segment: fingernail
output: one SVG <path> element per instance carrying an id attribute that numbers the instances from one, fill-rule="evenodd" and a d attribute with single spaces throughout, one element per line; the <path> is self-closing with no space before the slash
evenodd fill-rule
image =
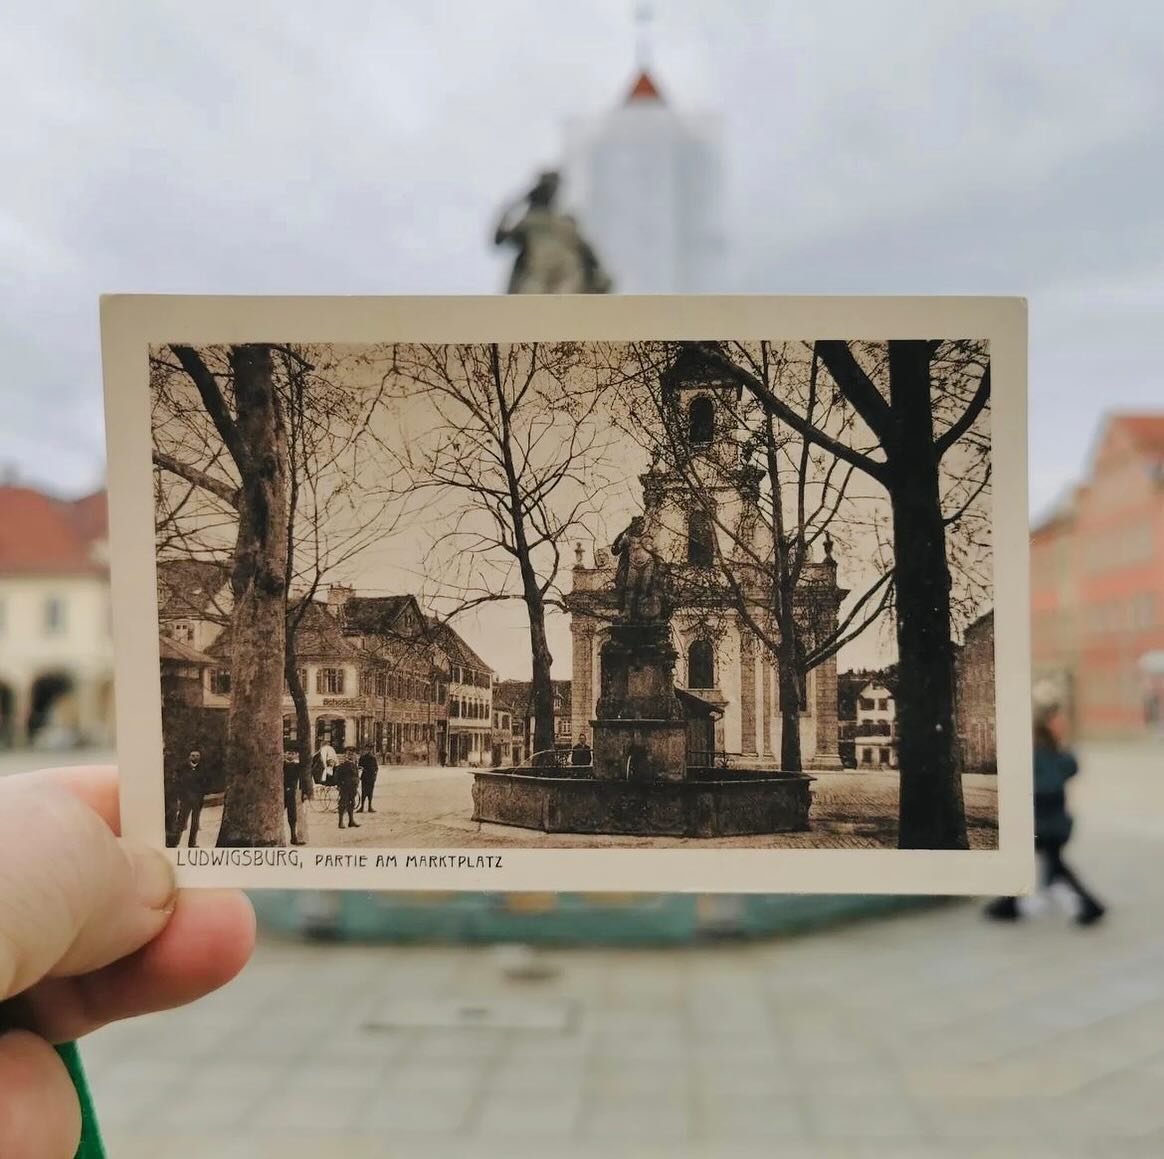
<path id="1" fill-rule="evenodd" d="M 141 905 L 148 909 L 164 911 L 173 908 L 177 890 L 173 865 L 163 854 L 151 847 L 134 842 L 122 841 L 133 867 L 136 894 Z"/>

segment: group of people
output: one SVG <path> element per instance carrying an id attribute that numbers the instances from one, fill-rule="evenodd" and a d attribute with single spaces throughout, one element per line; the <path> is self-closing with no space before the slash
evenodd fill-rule
<path id="1" fill-rule="evenodd" d="M 354 818 L 355 812 L 374 812 L 373 799 L 379 768 L 378 760 L 369 746 L 365 746 L 361 754 L 355 746 L 346 746 L 341 757 L 331 743 L 330 736 L 325 736 L 312 762 L 313 780 L 323 784 L 334 784 L 338 794 L 338 828 L 345 829 L 345 815 L 349 829 L 361 826 Z"/>
<path id="2" fill-rule="evenodd" d="M 283 760 L 283 799 L 292 845 L 305 845 L 308 841 L 308 811 L 305 804 L 315 797 L 315 784 L 335 785 L 338 795 L 339 828 L 352 828 L 360 827 L 353 817 L 356 812 L 375 812 L 373 801 L 379 769 L 377 758 L 367 745 L 361 754 L 355 746 L 347 746 L 340 755 L 326 736 L 309 765 L 302 765 L 296 747 L 285 745 Z M 186 834 L 189 848 L 197 847 L 203 805 L 211 787 L 210 773 L 199 749 L 192 749 L 179 767 L 167 778 L 165 836 L 167 847 L 176 847 Z"/>

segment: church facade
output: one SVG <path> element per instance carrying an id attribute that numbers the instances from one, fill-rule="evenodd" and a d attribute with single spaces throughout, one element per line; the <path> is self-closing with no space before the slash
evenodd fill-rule
<path id="1" fill-rule="evenodd" d="M 726 755 L 735 765 L 773 768 L 779 760 L 783 725 L 777 660 L 772 644 L 780 636 L 772 613 L 773 539 L 739 464 L 741 439 L 734 410 L 735 388 L 680 360 L 661 380 L 665 413 L 673 416 L 665 446 L 642 477 L 644 531 L 667 575 L 674 603 L 671 624 L 676 659 L 674 683 L 712 705 L 716 716 L 714 754 L 705 763 L 716 763 Z M 600 691 L 601 656 L 615 613 L 616 562 L 610 550 L 596 546 L 589 561 L 579 545 L 567 605 L 572 618 L 572 727 L 575 738 L 590 732 Z M 798 723 L 804 769 L 841 769 L 838 747 L 836 659 L 833 655 L 800 677 Z M 827 547 L 803 567 L 794 595 L 795 620 L 809 648 L 837 629 L 839 606 L 847 593 L 837 585 L 837 562 Z"/>

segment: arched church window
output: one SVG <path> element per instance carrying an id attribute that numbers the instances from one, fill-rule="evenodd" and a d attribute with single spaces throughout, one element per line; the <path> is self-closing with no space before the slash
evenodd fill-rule
<path id="1" fill-rule="evenodd" d="M 714 534 L 712 521 L 709 515 L 701 511 L 693 511 L 688 516 L 688 563 L 701 567 L 710 567 L 714 561 Z"/>
<path id="2" fill-rule="evenodd" d="M 714 406 L 712 400 L 705 396 L 699 396 L 692 400 L 688 409 L 688 443 L 694 447 L 703 447 L 711 444 L 714 436 Z"/>
<path id="3" fill-rule="evenodd" d="M 706 640 L 695 640 L 688 649 L 688 687 L 695 689 L 710 689 L 715 687 L 714 654 L 712 644 Z"/>

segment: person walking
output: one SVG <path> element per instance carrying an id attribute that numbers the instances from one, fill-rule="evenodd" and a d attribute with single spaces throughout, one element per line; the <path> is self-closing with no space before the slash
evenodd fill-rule
<path id="1" fill-rule="evenodd" d="M 375 812 L 372 802 L 378 773 L 378 762 L 371 750 L 371 746 L 366 746 L 359 760 L 358 765 L 360 773 L 360 799 L 357 811 L 364 812 L 366 806 L 367 812 Z"/>
<path id="2" fill-rule="evenodd" d="M 188 842 L 188 848 L 196 848 L 202 807 L 207 789 L 207 774 L 201 760 L 201 751 L 196 749 L 189 753 L 186 764 L 178 771 L 178 813 L 174 835 L 174 845 L 179 844 L 188 823 L 190 828 Z"/>
<path id="3" fill-rule="evenodd" d="M 1037 711 L 1034 728 L 1034 774 L 1035 846 L 1040 860 L 1040 884 L 1045 891 L 1058 884 L 1064 885 L 1074 894 L 1076 901 L 1076 923 L 1085 926 L 1093 925 L 1104 916 L 1106 909 L 1085 886 L 1063 859 L 1062 852 L 1072 835 L 1073 819 L 1067 807 L 1066 783 L 1078 773 L 1078 762 L 1066 746 L 1068 722 L 1056 704 Z M 1003 897 L 995 900 L 986 909 L 987 916 L 996 920 L 1014 921 L 1021 916 L 1017 897 Z"/>
<path id="4" fill-rule="evenodd" d="M 345 827 L 344 817 L 347 816 L 349 828 L 361 827 L 354 820 L 354 815 L 359 777 L 359 771 L 356 759 L 356 749 L 350 746 L 344 750 L 344 759 L 335 767 L 334 774 L 339 797 L 338 814 L 340 830 Z"/>

